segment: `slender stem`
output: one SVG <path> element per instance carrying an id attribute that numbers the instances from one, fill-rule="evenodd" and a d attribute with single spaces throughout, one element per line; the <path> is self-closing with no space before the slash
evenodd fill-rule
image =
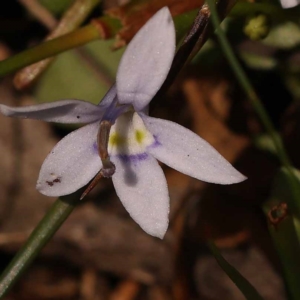
<path id="1" fill-rule="evenodd" d="M 52 39 L 72 31 L 73 30 L 83 23 L 86 18 L 91 12 L 95 7 L 97 5 L 100 3 L 100 0 L 76 0 L 66 11 L 63 15 L 61 19 L 59 21 L 56 28 L 51 32 L 47 39 Z"/>
<path id="2" fill-rule="evenodd" d="M 74 208 L 80 201 L 79 198 L 72 196 L 63 197 L 56 200 L 56 201 L 52 206 L 44 217 L 33 231 L 26 242 L 1 275 L 0 280 L 0 300 L 4 297 L 13 285 L 28 267 L 35 257 L 39 254 L 41 250 L 47 243 L 67 218 Z"/>
<path id="3" fill-rule="evenodd" d="M 249 300 L 264 300 L 261 295 L 260 295 L 249 281 L 245 278 L 230 264 L 224 259 L 221 253 L 213 241 L 208 241 L 208 246 L 210 250 L 214 256 L 216 260 L 219 265 L 233 282 L 243 294 L 246 299 Z"/>
<path id="4" fill-rule="evenodd" d="M 71 32 L 81 25 L 97 4 L 99 4 L 100 0 L 76 0 L 68 9 L 56 25 L 52 32 L 47 36 L 45 40 L 51 40 L 53 39 Z M 52 61 L 54 57 L 53 57 L 38 62 L 32 65 L 30 65 L 19 71 L 16 75 L 14 79 L 14 84 L 17 89 L 21 89 L 29 86 L 33 82 L 34 82 L 39 75 L 45 70 Z"/>
<path id="5" fill-rule="evenodd" d="M 239 83 L 250 100 L 260 119 L 266 130 L 272 139 L 276 149 L 276 153 L 283 166 L 285 167 L 288 175 L 287 182 L 287 189 L 291 194 L 283 198 L 288 204 L 288 208 L 290 208 L 293 218 L 290 218 L 289 226 L 282 230 L 270 228 L 270 232 L 281 260 L 286 278 L 287 288 L 291 296 L 291 299 L 299 299 L 300 292 L 299 285 L 295 279 L 299 271 L 299 265 L 297 264 L 299 253 L 295 250 L 299 248 L 300 234 L 300 230 L 298 227 L 300 216 L 300 187 L 299 180 L 294 173 L 284 148 L 281 138 L 277 135 L 268 115 L 245 73 L 241 67 L 230 45 L 224 32 L 220 27 L 220 22 L 215 7 L 214 0 L 206 0 L 210 8 L 212 20 L 221 46 L 227 59 L 233 70 Z M 278 186 L 282 186 L 282 181 L 280 181 Z"/>
<path id="6" fill-rule="evenodd" d="M 37 62 L 46 58 L 51 57 L 67 50 L 80 46 L 97 39 L 107 39 L 115 35 L 121 27 L 120 20 L 109 18 L 105 16 L 95 20 L 91 24 L 63 36 L 43 43 L 0 62 L 0 77 L 1 77 L 18 70 L 24 67 Z"/>
<path id="7" fill-rule="evenodd" d="M 291 187 L 292 195 L 291 199 L 289 201 L 289 206 L 297 218 L 300 219 L 300 186 L 298 178 L 295 176 L 289 159 L 284 148 L 281 137 L 276 132 L 270 119 L 245 72 L 244 71 L 235 55 L 233 50 L 224 32 L 220 27 L 220 21 L 215 6 L 214 0 L 207 0 L 207 2 L 211 11 L 211 16 L 214 27 L 221 46 L 226 57 L 236 77 L 251 103 L 272 140 L 276 150 L 276 154 L 281 163 L 286 169 L 290 176 L 289 179 Z M 299 233 L 299 242 L 300 240 L 300 231 Z"/>
<path id="8" fill-rule="evenodd" d="M 261 102 L 253 87 L 246 74 L 242 68 L 224 32 L 220 27 L 220 20 L 217 13 L 214 0 L 207 0 L 211 13 L 211 17 L 213 25 L 216 31 L 217 36 L 224 53 L 232 69 L 235 74 L 238 81 L 251 102 L 258 115 L 266 130 L 272 139 L 275 146 L 277 155 L 283 165 L 287 166 L 290 165 L 289 159 L 284 149 L 281 138 L 277 135 L 272 123 Z"/>
<path id="9" fill-rule="evenodd" d="M 50 11 L 46 8 L 37 0 L 19 0 L 19 1 L 35 19 L 36 19 L 47 28 L 52 30 L 55 26 L 57 21 Z"/>
<path id="10" fill-rule="evenodd" d="M 69 34 L 63 36 L 43 43 L 33 48 L 24 51 L 1 62 L 0 65 L 0 76 L 6 75 L 19 69 L 34 63 L 46 58 L 53 56 L 69 49 L 83 45 L 100 37 L 98 31 L 96 27 L 92 25 L 87 26 L 82 28 Z"/>

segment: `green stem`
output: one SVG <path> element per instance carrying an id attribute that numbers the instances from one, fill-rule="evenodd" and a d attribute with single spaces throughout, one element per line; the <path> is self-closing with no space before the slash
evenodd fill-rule
<path id="1" fill-rule="evenodd" d="M 115 35 L 121 27 L 120 20 L 109 18 L 105 16 L 96 20 L 91 24 L 65 35 L 43 43 L 33 48 L 27 50 L 0 62 L 0 77 L 1 77 L 18 70 L 24 67 L 37 62 L 46 58 L 51 57 L 67 50 L 80 46 L 97 39 L 107 39 Z"/>
<path id="2" fill-rule="evenodd" d="M 242 68 L 224 32 L 220 27 L 220 20 L 217 13 L 215 6 L 214 0 L 207 0 L 207 2 L 211 11 L 211 16 L 214 27 L 221 46 L 226 57 L 234 73 L 242 88 L 248 97 L 257 114 L 273 142 L 274 146 L 276 150 L 276 154 L 282 165 L 286 168 L 290 175 L 290 183 L 292 188 L 293 196 L 290 200 L 289 204 L 295 216 L 300 219 L 300 187 L 299 180 L 295 176 L 289 159 L 284 148 L 282 140 L 280 136 L 276 132 L 270 119 L 245 72 Z M 300 240 L 300 232 L 299 234 L 299 242 Z"/>
<path id="3" fill-rule="evenodd" d="M 84 22 L 86 18 L 91 12 L 97 4 L 99 4 L 100 0 L 76 0 L 68 9 L 63 16 L 59 21 L 54 30 L 47 36 L 45 40 L 51 40 L 53 39 L 71 32 L 80 26 Z M 17 89 L 22 89 L 27 87 L 36 80 L 39 75 L 45 70 L 55 57 L 52 57 L 28 66 L 21 70 L 17 73 L 14 79 L 14 84 Z"/>
<path id="4" fill-rule="evenodd" d="M 297 261 L 299 254 L 295 249 L 294 244 L 297 243 L 297 249 L 299 248 L 300 232 L 298 225 L 300 217 L 300 185 L 298 179 L 294 173 L 288 157 L 284 148 L 281 138 L 277 135 L 269 117 L 242 67 L 236 57 L 230 45 L 224 32 L 220 27 L 220 22 L 215 7 L 214 0 L 206 0 L 211 10 L 212 21 L 221 46 L 228 61 L 236 77 L 244 91 L 250 100 L 260 119 L 266 130 L 272 139 L 276 150 L 276 154 L 282 164 L 286 169 L 288 176 L 288 189 L 291 193 L 289 197 L 285 197 L 285 201 L 287 202 L 292 214 L 295 219 L 289 224 L 289 228 L 279 235 L 277 231 L 271 228 L 270 232 L 275 243 L 276 248 L 280 256 L 283 267 L 286 277 L 287 287 L 291 295 L 296 295 L 296 297 L 291 299 L 298 299 L 300 294 L 299 285 L 295 279 L 297 277 L 299 265 L 292 263 Z M 289 235 L 285 234 L 291 229 L 295 234 L 293 236 L 291 231 L 289 231 Z M 288 237 L 288 243 L 283 243 L 286 241 L 286 237 Z M 292 240 L 296 237 L 296 241 Z"/>
<path id="5" fill-rule="evenodd" d="M 31 234 L 26 242 L 1 275 L 0 280 L 0 300 L 4 297 L 13 285 L 28 267 L 35 257 L 39 254 L 41 250 L 60 227 L 70 214 L 76 205 L 80 202 L 78 197 L 76 197 L 72 196 L 63 197 L 56 200 L 50 209 Z"/>
<path id="6" fill-rule="evenodd" d="M 263 106 L 253 87 L 246 74 L 242 68 L 224 32 L 220 27 L 220 20 L 216 10 L 214 0 L 207 0 L 211 13 L 212 22 L 216 32 L 219 41 L 225 55 L 235 75 L 241 86 L 251 102 L 258 115 L 266 130 L 272 139 L 276 149 L 277 155 L 283 165 L 287 166 L 290 165 L 289 159 L 285 151 L 280 137 L 278 137 L 270 119 Z"/>
<path id="7" fill-rule="evenodd" d="M 215 245 L 213 241 L 208 241 L 208 246 L 210 250 L 214 256 L 216 260 L 219 265 L 233 282 L 238 288 L 240 290 L 247 300 L 264 300 L 261 295 L 260 295 L 249 281 L 245 278 L 231 265 L 224 259 L 216 245 Z"/>

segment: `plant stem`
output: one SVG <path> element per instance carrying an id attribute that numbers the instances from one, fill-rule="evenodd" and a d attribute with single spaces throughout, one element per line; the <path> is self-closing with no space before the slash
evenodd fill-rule
<path id="1" fill-rule="evenodd" d="M 300 184 L 298 179 L 293 172 L 291 164 L 283 145 L 281 137 L 276 132 L 270 119 L 245 72 L 244 71 L 235 55 L 233 50 L 224 32 L 220 27 L 220 20 L 217 13 L 214 0 L 207 0 L 207 2 L 211 11 L 211 19 L 221 46 L 228 61 L 236 77 L 245 93 L 248 97 L 257 114 L 273 142 L 278 159 L 290 175 L 290 181 L 293 197 L 290 199 L 289 204 L 293 212 L 298 219 L 300 219 Z M 299 235 L 299 242 L 300 240 L 300 232 L 296 231 Z"/>
<path id="2" fill-rule="evenodd" d="M 33 231 L 26 242 L 3 272 L 0 278 L 0 300 L 4 297 L 13 285 L 28 267 L 35 257 L 39 254 L 41 250 L 47 243 L 68 217 L 76 205 L 80 202 L 79 197 L 75 197 L 75 195 L 58 198 L 38 225 Z"/>
<path id="3" fill-rule="evenodd" d="M 224 53 L 234 73 L 242 88 L 248 97 L 257 113 L 266 130 L 272 139 L 276 149 L 277 155 L 282 164 L 286 166 L 290 165 L 289 159 L 284 149 L 281 138 L 277 135 L 272 123 L 261 102 L 252 85 L 246 74 L 242 68 L 230 44 L 227 39 L 226 35 L 220 27 L 220 22 L 215 5 L 214 0 L 207 0 L 211 13 L 211 17 L 213 25 L 216 31 L 217 36 Z"/>
<path id="4" fill-rule="evenodd" d="M 119 20 L 104 16 L 95 20 L 91 24 L 65 35 L 43 43 L 0 62 L 0 77 L 1 77 L 18 70 L 24 67 L 37 62 L 46 58 L 51 57 L 67 50 L 80 46 L 97 39 L 108 39 L 115 35 L 121 27 L 121 24 Z"/>
<path id="5" fill-rule="evenodd" d="M 273 142 L 276 151 L 276 155 L 281 163 L 286 169 L 290 176 L 290 183 L 292 192 L 292 196 L 289 202 L 290 209 L 299 220 L 300 218 L 300 182 L 293 172 L 291 164 L 284 147 L 281 137 L 276 132 L 270 119 L 252 85 L 246 74 L 242 68 L 224 32 L 220 27 L 220 20 L 216 10 L 214 0 L 207 0 L 211 13 L 211 19 L 221 46 L 226 57 L 236 77 L 245 93 L 248 97 L 257 114 L 266 130 Z M 297 229 L 297 233 L 300 241 L 300 233 Z"/>
<path id="6" fill-rule="evenodd" d="M 215 30 L 221 46 L 228 61 L 236 77 L 259 117 L 267 132 L 270 136 L 274 144 L 276 150 L 276 154 L 281 163 L 285 168 L 287 173 L 286 180 L 286 188 L 291 194 L 283 198 L 287 203 L 291 213 L 291 217 L 288 226 L 284 227 L 284 230 L 275 229 L 270 227 L 270 232 L 280 257 L 284 272 L 285 272 L 287 288 L 291 296 L 291 299 L 298 299 L 300 294 L 299 285 L 296 279 L 299 272 L 299 265 L 292 262 L 297 262 L 299 254 L 296 249 L 299 249 L 300 234 L 300 230 L 298 226 L 300 217 L 300 187 L 299 180 L 296 176 L 293 170 L 283 145 L 281 138 L 276 133 L 271 121 L 254 89 L 236 57 L 230 45 L 224 32 L 220 27 L 220 22 L 215 7 L 214 0 L 206 0 L 211 10 L 211 16 Z M 276 186 L 281 186 L 283 182 L 279 182 Z M 271 209 L 267 207 L 266 214 Z"/>
<path id="7" fill-rule="evenodd" d="M 99 4 L 100 0 L 76 0 L 68 9 L 56 25 L 52 32 L 49 34 L 45 40 L 51 40 L 53 39 L 71 32 L 81 25 L 97 4 Z M 14 79 L 14 84 L 17 89 L 21 89 L 29 86 L 33 82 L 34 82 L 39 75 L 45 70 L 52 61 L 54 57 L 53 57 L 38 62 L 32 65 L 30 65 L 19 71 L 16 75 Z"/>
<path id="8" fill-rule="evenodd" d="M 51 32 L 47 39 L 51 39 L 57 37 L 72 31 L 73 30 L 79 26 L 84 22 L 86 18 L 91 12 L 100 2 L 100 0 L 76 0 L 66 11 L 61 18 L 58 23 L 56 28 Z"/>

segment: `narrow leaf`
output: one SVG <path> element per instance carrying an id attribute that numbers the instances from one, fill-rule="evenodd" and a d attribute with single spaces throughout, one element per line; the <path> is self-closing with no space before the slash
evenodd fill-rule
<path id="1" fill-rule="evenodd" d="M 263 209 L 268 219 L 269 231 L 280 259 L 288 293 L 291 299 L 295 300 L 300 299 L 300 287 L 299 283 L 300 273 L 300 247 L 299 243 L 300 237 L 300 229 L 299 220 L 292 212 L 295 210 L 294 205 L 300 199 L 299 194 L 299 189 L 291 191 L 296 188 L 295 184 L 295 180 L 299 181 L 299 171 L 295 169 L 292 169 L 294 176 L 291 173 L 291 171 L 283 167 L 279 171 L 274 180 L 269 200 L 264 204 Z"/>
<path id="2" fill-rule="evenodd" d="M 263 299 L 252 285 L 252 284 L 245 279 L 238 271 L 223 258 L 219 250 L 216 246 L 211 240 L 208 244 L 208 245 L 212 253 L 217 261 L 219 265 L 243 294 L 247 300 L 263 300 Z"/>

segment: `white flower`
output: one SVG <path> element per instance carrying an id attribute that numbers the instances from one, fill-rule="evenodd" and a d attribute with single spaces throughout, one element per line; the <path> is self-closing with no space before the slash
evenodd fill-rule
<path id="1" fill-rule="evenodd" d="M 292 8 L 299 5 L 300 4 L 300 0 L 280 0 L 281 5 L 283 9 L 285 9 Z"/>
<path id="2" fill-rule="evenodd" d="M 169 71 L 175 53 L 175 29 L 169 10 L 165 7 L 156 13 L 141 29 L 132 40 L 123 56 L 118 70 L 116 83 L 110 90 L 98 106 L 80 100 L 64 100 L 53 103 L 17 108 L 0 105 L 1 112 L 7 116 L 38 119 L 50 122 L 71 123 L 90 123 L 66 136 L 56 145 L 45 160 L 40 171 L 37 188 L 42 193 L 49 196 L 60 196 L 72 193 L 89 183 L 100 171 L 111 177 L 117 193 L 124 206 L 134 220 L 149 234 L 162 238 L 168 228 L 169 198 L 167 184 L 163 172 L 156 159 L 183 173 L 203 181 L 222 184 L 229 184 L 242 182 L 246 178 L 240 173 L 204 140 L 189 130 L 173 122 L 150 117 L 145 112 L 149 103 L 164 81 Z"/>

